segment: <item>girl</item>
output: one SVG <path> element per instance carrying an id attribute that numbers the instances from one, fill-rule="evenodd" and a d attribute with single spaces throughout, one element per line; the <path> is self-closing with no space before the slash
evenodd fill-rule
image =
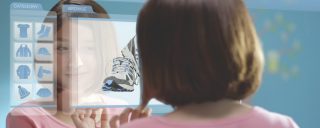
<path id="1" fill-rule="evenodd" d="M 136 120 L 121 126 L 121 128 L 194 128 L 200 127 L 207 128 L 292 128 L 298 128 L 297 124 L 290 117 L 269 111 L 261 107 L 248 105 L 240 101 L 254 94 L 260 85 L 263 70 L 264 60 L 261 45 L 254 26 L 246 8 L 242 0 L 149 0 L 140 12 L 137 24 L 137 39 L 142 67 L 143 88 L 141 108 L 144 108 L 151 99 L 155 98 L 174 107 L 174 111 L 162 117 L 152 117 Z M 76 113 L 73 117 L 78 127 L 95 127 L 90 125 L 90 115 L 86 116 L 80 113 Z M 131 111 L 127 111 L 128 114 L 123 114 L 120 116 L 129 116 L 123 120 L 128 120 Z M 104 113 L 101 118 L 107 118 Z"/>

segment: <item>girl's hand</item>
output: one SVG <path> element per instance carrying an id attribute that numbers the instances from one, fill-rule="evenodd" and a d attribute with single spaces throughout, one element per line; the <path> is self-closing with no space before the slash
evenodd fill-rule
<path id="1" fill-rule="evenodd" d="M 101 116 L 100 121 L 97 121 L 96 119 L 97 113 L 97 109 L 93 109 L 77 110 L 73 115 L 72 113 L 72 118 L 74 123 L 77 128 L 96 128 L 100 126 L 100 128 L 118 128 L 122 125 L 132 121 L 136 119 L 147 117 L 149 117 L 151 114 L 151 109 L 147 108 L 148 109 L 141 110 L 140 108 L 134 109 L 130 108 L 126 108 L 120 115 L 113 116 L 110 121 L 109 119 L 108 121 L 108 116 L 107 111 L 108 110 L 104 109 L 103 110 L 100 116 Z"/>
<path id="2" fill-rule="evenodd" d="M 77 110 L 73 113 L 71 117 L 74 123 L 77 128 L 95 128 L 97 127 L 96 114 L 97 109 L 79 109 Z M 102 114 L 106 114 L 106 109 L 105 111 L 104 109 Z"/>
<path id="3" fill-rule="evenodd" d="M 122 125 L 132 121 L 136 119 L 148 117 L 151 115 L 151 109 L 147 108 L 143 110 L 139 108 L 134 109 L 130 108 L 126 108 L 120 115 L 113 116 L 110 121 L 109 124 L 110 124 L 110 128 L 118 128 Z"/>

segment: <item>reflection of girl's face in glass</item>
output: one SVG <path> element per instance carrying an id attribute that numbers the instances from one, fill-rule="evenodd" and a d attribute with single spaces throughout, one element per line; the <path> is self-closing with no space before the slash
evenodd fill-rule
<path id="1" fill-rule="evenodd" d="M 63 34 L 58 37 L 62 37 L 58 42 L 58 52 L 57 56 L 58 60 L 58 81 L 59 85 L 64 89 L 69 89 L 73 85 L 77 85 L 77 90 L 71 89 L 81 95 L 87 91 L 93 86 L 99 86 L 98 78 L 102 75 L 101 62 L 99 56 L 97 48 L 97 41 L 95 40 L 93 30 L 89 27 L 81 25 L 77 25 L 77 30 L 71 31 L 78 33 L 71 36 L 78 36 L 71 39 L 70 32 L 66 30 L 66 25 L 61 28 L 65 29 L 57 33 L 59 34 Z M 75 25 L 77 24 L 72 24 Z"/>
<path id="2" fill-rule="evenodd" d="M 94 37 L 94 33 L 93 28 L 86 26 L 82 25 L 78 25 L 78 37 L 75 38 L 79 39 L 75 42 L 78 46 L 77 52 L 75 54 L 77 60 L 78 78 L 78 92 L 83 93 L 93 86 L 100 86 L 97 84 L 101 84 L 99 80 L 99 78 L 102 74 L 103 69 L 100 68 L 102 68 L 100 51 L 98 50 L 97 43 L 99 43 Z"/>

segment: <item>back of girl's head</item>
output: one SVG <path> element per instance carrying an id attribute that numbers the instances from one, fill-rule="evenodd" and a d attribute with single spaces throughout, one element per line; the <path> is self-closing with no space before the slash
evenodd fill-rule
<path id="1" fill-rule="evenodd" d="M 146 105 L 150 99 L 154 97 L 157 99 L 173 106 L 181 106 L 193 103 L 213 102 L 223 99 L 227 99 L 240 100 L 254 93 L 260 84 L 263 67 L 263 57 L 260 43 L 253 24 L 245 6 L 243 0 L 149 0 L 140 12 L 137 25 L 137 39 L 141 59 L 143 80 L 143 86 L 142 105 Z"/>

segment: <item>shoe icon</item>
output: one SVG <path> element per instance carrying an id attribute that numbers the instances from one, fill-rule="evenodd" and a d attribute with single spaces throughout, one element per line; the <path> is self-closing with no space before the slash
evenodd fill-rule
<path id="1" fill-rule="evenodd" d="M 51 29 L 51 27 L 47 26 L 43 24 L 42 24 L 40 29 L 37 33 L 37 34 L 39 38 L 44 38 L 48 37 Z"/>
<path id="2" fill-rule="evenodd" d="M 46 25 L 42 24 L 41 27 L 40 31 L 37 32 L 38 36 L 39 35 L 44 32 L 45 26 Z"/>
<path id="3" fill-rule="evenodd" d="M 118 79 L 115 77 L 108 77 L 106 80 L 106 81 L 103 87 L 102 88 L 103 91 L 108 91 L 123 92 L 130 92 L 134 91 L 134 89 L 133 84 L 131 87 L 130 83 L 125 80 Z"/>

